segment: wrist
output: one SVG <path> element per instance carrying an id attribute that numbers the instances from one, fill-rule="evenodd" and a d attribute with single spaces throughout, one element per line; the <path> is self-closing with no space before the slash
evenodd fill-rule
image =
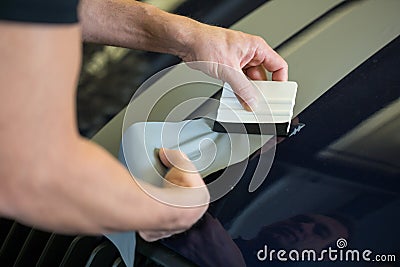
<path id="1" fill-rule="evenodd" d="M 168 53 L 175 55 L 184 60 L 191 58 L 194 53 L 195 49 L 194 48 L 196 39 L 196 35 L 198 35 L 199 30 L 202 26 L 202 24 L 192 19 L 178 15 L 170 14 L 168 12 L 169 18 L 168 22 L 166 25 L 166 30 L 165 34 L 169 43 L 167 46 L 169 49 Z"/>

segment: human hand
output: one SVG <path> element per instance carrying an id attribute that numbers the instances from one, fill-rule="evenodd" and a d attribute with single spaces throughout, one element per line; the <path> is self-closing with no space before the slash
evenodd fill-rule
<path id="1" fill-rule="evenodd" d="M 171 150 L 163 148 L 159 150 L 159 157 L 162 162 L 169 170 L 165 176 L 165 186 L 164 190 L 172 190 L 172 197 L 181 197 L 180 202 L 185 203 L 192 203 L 193 199 L 200 199 L 201 203 L 196 201 L 198 204 L 194 207 L 182 207 L 180 211 L 182 216 L 188 213 L 191 221 L 183 226 L 177 225 L 175 229 L 147 230 L 143 231 L 139 231 L 139 235 L 145 240 L 149 242 L 164 238 L 169 237 L 175 234 L 183 232 L 189 228 L 204 214 L 207 209 L 210 196 L 202 178 L 191 161 L 189 160 L 187 156 L 178 150 Z M 190 190 L 186 192 L 179 192 L 176 190 L 186 190 Z M 186 197 L 188 201 L 184 201 Z"/>
<path id="2" fill-rule="evenodd" d="M 181 57 L 192 68 L 198 69 L 215 78 L 220 79 L 230 84 L 244 108 L 250 111 L 255 109 L 259 98 L 258 91 L 252 86 L 247 77 L 253 80 L 267 80 L 265 70 L 272 72 L 272 80 L 279 81 L 286 81 L 288 78 L 288 66 L 285 60 L 280 56 L 260 37 L 241 32 L 198 23 L 191 32 L 192 36 L 187 43 L 188 50 Z"/>
<path id="3" fill-rule="evenodd" d="M 80 9 L 80 16 L 83 28 L 83 36 L 85 41 L 106 43 L 111 45 L 177 55 L 186 62 L 195 62 L 200 61 L 213 64 L 188 65 L 194 68 L 198 69 L 215 78 L 220 79 L 230 84 L 246 109 L 255 108 L 257 101 L 257 91 L 245 77 L 255 80 L 266 80 L 265 69 L 272 73 L 272 79 L 278 81 L 286 81 L 288 74 L 288 67 L 286 62 L 260 37 L 241 32 L 204 24 L 183 16 L 168 13 L 148 4 L 137 1 L 87 1 L 81 2 Z M 114 10 L 121 10 L 118 17 L 114 17 Z M 124 28 L 124 31 L 115 31 L 116 28 Z M 113 27 L 103 27 L 108 25 Z"/>

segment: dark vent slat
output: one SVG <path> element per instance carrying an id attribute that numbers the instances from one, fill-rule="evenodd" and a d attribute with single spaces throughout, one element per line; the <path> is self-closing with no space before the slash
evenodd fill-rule
<path id="1" fill-rule="evenodd" d="M 90 258 L 86 264 L 86 267 L 98 267 L 111 266 L 116 259 L 119 255 L 118 251 L 117 250 L 113 244 L 107 240 L 95 248 L 90 257 Z"/>
<path id="2" fill-rule="evenodd" d="M 14 222 L 10 220 L 6 219 L 0 219 L 0 248 L 1 248 Z"/>
<path id="3" fill-rule="evenodd" d="M 112 265 L 112 267 L 126 267 L 126 266 L 120 257 L 118 257 L 114 262 Z"/>
<path id="4" fill-rule="evenodd" d="M 14 265 L 14 267 L 22 267 L 31 265 L 36 264 L 51 234 L 49 233 L 33 229 L 32 229 L 27 238 L 20 252 Z"/>
<path id="5" fill-rule="evenodd" d="M 15 222 L 12 226 L 0 250 L 0 262 L 2 266 L 13 266 L 14 263 L 19 253 L 22 248 L 25 241 L 30 232 L 31 228 L 21 225 Z"/>
<path id="6" fill-rule="evenodd" d="M 60 266 L 65 267 L 80 266 L 84 266 L 88 260 L 92 252 L 101 242 L 103 238 L 101 237 L 96 237 L 78 236 L 73 240 L 64 257 L 62 261 Z"/>
<path id="7" fill-rule="evenodd" d="M 47 243 L 38 261 L 37 266 L 38 267 L 55 266 L 59 266 L 67 250 L 70 246 L 75 237 L 76 236 L 69 236 L 52 234 Z"/>

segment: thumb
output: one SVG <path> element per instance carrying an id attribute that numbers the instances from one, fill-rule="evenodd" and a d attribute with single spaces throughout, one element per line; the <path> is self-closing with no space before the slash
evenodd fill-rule
<path id="1" fill-rule="evenodd" d="M 162 148 L 159 153 L 160 159 L 162 162 L 169 170 L 164 178 L 169 182 L 175 185 L 186 187 L 200 187 L 204 186 L 204 182 L 193 163 L 191 162 L 185 154 L 178 150 L 173 150 Z M 172 185 L 167 183 L 167 187 Z"/>
<path id="2" fill-rule="evenodd" d="M 219 78 L 226 82 L 231 86 L 239 101 L 246 110 L 251 111 L 256 109 L 258 105 L 259 98 L 260 98 L 258 90 L 256 89 L 246 76 L 241 69 L 237 70 L 228 66 L 220 66 L 221 70 L 219 72 L 220 77 Z"/>
<path id="3" fill-rule="evenodd" d="M 168 168 L 176 168 L 182 171 L 189 172 L 194 172 L 197 170 L 196 169 L 188 157 L 182 152 L 178 150 L 173 150 L 165 148 L 161 148 L 159 151 L 159 157 L 162 163 Z"/>

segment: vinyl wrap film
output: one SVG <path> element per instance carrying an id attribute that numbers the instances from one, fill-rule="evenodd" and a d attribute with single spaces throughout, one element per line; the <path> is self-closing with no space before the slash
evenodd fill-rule
<path id="1" fill-rule="evenodd" d="M 255 112 L 245 111 L 235 96 L 229 84 L 224 84 L 222 94 L 217 111 L 215 105 L 208 105 L 210 113 L 201 118 L 176 122 L 137 122 L 128 127 L 123 134 L 122 143 L 119 154 L 119 159 L 129 170 L 133 177 L 142 180 L 155 186 L 162 187 L 167 170 L 159 159 L 156 150 L 162 147 L 179 150 L 186 154 L 203 177 L 222 169 L 245 160 L 258 149 L 275 136 L 275 123 L 286 126 L 281 131 L 285 136 L 289 128 L 290 121 L 292 117 L 297 87 L 297 83 L 291 82 L 258 81 L 253 84 L 261 94 L 260 104 Z M 132 266 L 134 258 L 135 238 L 135 232 L 125 232 L 106 235 L 116 246 L 127 266 Z M 266 132 L 248 133 L 245 126 L 248 121 L 252 126 L 263 125 Z M 236 128 L 232 132 L 228 129 L 224 129 L 218 120 Z M 214 131 L 217 125 L 224 130 L 218 132 Z M 283 127 L 277 126 L 277 130 Z"/>
<path id="2" fill-rule="evenodd" d="M 245 159 L 273 137 L 272 135 L 253 135 L 233 133 L 220 133 L 212 131 L 213 120 L 203 118 L 201 119 L 178 122 L 146 122 L 134 124 L 127 129 L 123 136 L 123 140 L 119 155 L 119 160 L 127 166 L 133 176 L 139 179 L 145 179 L 145 181 L 156 186 L 161 186 L 163 182 L 163 176 L 167 171 L 154 152 L 156 148 L 165 147 L 172 149 L 179 149 L 187 155 L 191 159 L 198 170 L 203 177 L 228 166 L 239 162 Z M 126 232 L 124 233 L 115 233 L 106 235 L 116 246 L 120 252 L 123 259 L 127 266 L 133 266 L 134 257 L 135 237 L 135 232 Z"/>

